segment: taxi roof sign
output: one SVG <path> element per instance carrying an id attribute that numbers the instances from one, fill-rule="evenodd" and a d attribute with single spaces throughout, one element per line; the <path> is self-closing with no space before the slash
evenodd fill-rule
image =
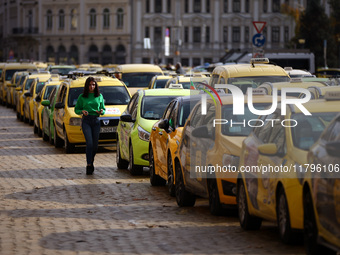
<path id="1" fill-rule="evenodd" d="M 328 101 L 335 100 L 340 100 L 340 91 L 326 91 L 325 94 L 324 98 L 326 98 L 324 99 Z"/>
<path id="2" fill-rule="evenodd" d="M 258 64 L 262 63 L 263 65 L 263 63 L 267 64 L 269 63 L 269 59 L 267 58 L 251 58 L 250 61 L 251 64 Z"/>
<path id="3" fill-rule="evenodd" d="M 169 87 L 169 89 L 183 89 L 183 85 L 181 84 L 170 84 Z"/>

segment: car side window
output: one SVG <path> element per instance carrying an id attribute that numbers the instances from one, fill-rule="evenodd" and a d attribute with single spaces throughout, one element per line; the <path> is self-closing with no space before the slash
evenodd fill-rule
<path id="1" fill-rule="evenodd" d="M 138 98 L 138 93 L 134 95 L 131 99 L 127 107 L 127 112 L 131 114 L 131 112 L 135 103 L 136 103 L 136 99 Z"/>
<path id="2" fill-rule="evenodd" d="M 172 129 L 176 129 L 175 128 L 177 124 L 176 118 L 177 118 L 178 101 L 175 101 L 172 108 L 170 112 L 169 119 L 169 125 Z"/>
<path id="3" fill-rule="evenodd" d="M 191 118 L 190 125 L 190 126 L 195 127 L 200 126 L 200 124 L 202 121 L 202 117 L 203 117 L 201 113 L 201 104 L 197 105 L 195 108 Z"/>
<path id="4" fill-rule="evenodd" d="M 132 119 L 136 119 L 137 115 L 137 111 L 139 103 L 139 96 L 138 94 L 133 105 L 132 104 L 131 114 L 130 112 Z"/>
<path id="5" fill-rule="evenodd" d="M 278 115 L 278 113 L 274 113 L 267 116 L 263 120 L 261 117 L 261 119 L 264 123 L 265 124 L 261 127 L 259 127 L 255 128 L 254 132 L 257 136 L 259 140 L 260 140 L 264 143 L 268 143 L 270 137 L 273 130 L 272 123 L 273 123 L 272 119 L 277 119 Z M 259 120 L 257 125 L 260 125 L 262 122 Z"/>
<path id="6" fill-rule="evenodd" d="M 268 141 L 268 143 L 272 143 L 276 144 L 278 154 L 283 155 L 285 155 L 287 151 L 286 150 L 285 128 L 281 125 L 281 121 L 283 120 L 283 117 L 281 117 L 280 120 L 275 122 L 272 128 L 272 131 Z"/>
<path id="7" fill-rule="evenodd" d="M 169 121 L 169 117 L 173 107 L 175 103 L 175 101 L 171 101 L 168 105 L 165 111 L 164 112 L 164 113 L 162 118 L 164 119 L 168 119 Z"/>
<path id="8" fill-rule="evenodd" d="M 329 132 L 327 132 L 323 135 L 322 139 L 326 140 L 327 141 L 339 141 L 340 139 L 340 119 L 334 121 L 329 128 L 328 127 Z"/>

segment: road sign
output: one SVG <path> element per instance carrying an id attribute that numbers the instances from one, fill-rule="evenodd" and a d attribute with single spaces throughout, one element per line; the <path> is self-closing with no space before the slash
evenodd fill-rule
<path id="1" fill-rule="evenodd" d="M 259 34 L 255 34 L 253 37 L 252 41 L 254 46 L 259 47 L 261 47 L 265 44 L 266 40 L 265 36 L 262 34 L 258 33 Z"/>
<path id="2" fill-rule="evenodd" d="M 260 34 L 264 28 L 266 24 L 266 22 L 260 21 L 254 21 L 252 22 L 257 32 Z"/>

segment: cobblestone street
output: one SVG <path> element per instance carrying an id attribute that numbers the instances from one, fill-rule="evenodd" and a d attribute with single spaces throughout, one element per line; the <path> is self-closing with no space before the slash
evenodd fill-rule
<path id="1" fill-rule="evenodd" d="M 65 154 L 64 149 L 57 149 L 33 133 L 33 127 L 17 120 L 15 111 L 0 105 L 0 255 L 37 254 L 143 254 L 305 254 L 303 244 L 292 246 L 285 245 L 280 241 L 275 224 L 265 222 L 259 231 L 246 232 L 241 229 L 236 213 L 232 212 L 227 216 L 214 216 L 210 214 L 207 200 L 199 198 L 194 208 L 178 208 L 175 198 L 169 196 L 166 187 L 154 187 L 150 185 L 148 169 L 144 168 L 144 176 L 132 177 L 127 170 L 120 170 L 116 168 L 114 147 L 101 147 L 95 159 L 95 171 L 93 176 L 85 176 L 85 155 L 84 148 L 78 148 L 75 154 Z"/>

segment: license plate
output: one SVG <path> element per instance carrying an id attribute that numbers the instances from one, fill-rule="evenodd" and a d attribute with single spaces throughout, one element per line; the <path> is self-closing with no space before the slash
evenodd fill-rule
<path id="1" fill-rule="evenodd" d="M 116 132 L 117 127 L 101 127 L 100 129 L 100 133 L 111 133 Z"/>

